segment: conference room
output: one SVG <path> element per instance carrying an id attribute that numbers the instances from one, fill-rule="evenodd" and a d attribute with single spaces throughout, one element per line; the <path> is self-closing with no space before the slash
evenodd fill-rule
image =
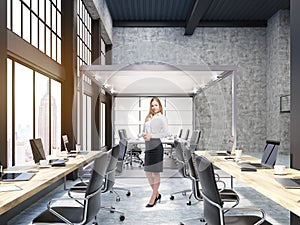
<path id="1" fill-rule="evenodd" d="M 299 31 L 297 27 L 299 3 L 292 0 L 238 2 L 209 0 L 205 1 L 147 1 L 77 0 L 71 1 L 49 0 L 38 1 L 28 0 L 9 0 L 0 2 L 0 28 L 1 32 L 0 49 L 0 99 L 1 146 L 0 157 L 3 173 L 24 171 L 35 174 L 29 181 L 1 181 L 0 224 L 30 224 L 47 206 L 47 202 L 53 198 L 69 198 L 68 191 L 79 182 L 83 172 L 96 158 L 105 159 L 107 154 L 113 154 L 115 148 L 119 148 L 121 139 L 125 139 L 127 151 L 124 156 L 118 159 L 119 173 L 115 181 L 116 194 L 109 191 L 101 193 L 101 206 L 111 206 L 122 213 L 110 213 L 100 209 L 97 213 L 98 224 L 147 224 L 151 223 L 162 224 L 194 223 L 187 219 L 197 217 L 205 218 L 205 202 L 193 191 L 182 192 L 172 198 L 172 193 L 187 189 L 193 190 L 198 188 L 190 174 L 184 178 L 178 166 L 181 161 L 178 156 L 180 150 L 191 149 L 194 131 L 201 133 L 195 149 L 191 151 L 194 164 L 202 163 L 213 163 L 222 183 L 240 198 L 236 207 L 252 207 L 264 209 L 266 220 L 273 224 L 299 224 L 299 193 L 297 189 L 283 187 L 278 181 L 284 178 L 297 178 L 299 167 L 298 135 L 299 96 L 298 91 Z M 164 170 L 161 175 L 160 196 L 153 207 L 146 208 L 151 192 L 144 169 L 145 146 L 143 137 L 145 119 L 153 97 L 158 97 L 162 103 L 163 115 L 168 119 L 168 134 L 162 138 Z M 271 170 L 242 171 L 235 157 L 235 150 L 242 150 L 241 162 L 264 162 L 263 157 L 269 141 L 279 143 Z M 30 140 L 42 139 L 43 150 L 46 159 L 60 159 L 65 161 L 61 166 L 51 166 L 39 167 L 40 159 L 35 161 Z M 218 156 L 212 153 L 231 150 L 232 156 Z M 281 165 L 284 171 L 279 176 L 273 167 Z M 72 154 L 68 151 L 77 149 L 81 149 Z M 125 130 L 125 138 L 119 134 Z M 63 135 L 69 139 L 64 143 Z M 183 166 L 189 168 L 188 161 Z"/>

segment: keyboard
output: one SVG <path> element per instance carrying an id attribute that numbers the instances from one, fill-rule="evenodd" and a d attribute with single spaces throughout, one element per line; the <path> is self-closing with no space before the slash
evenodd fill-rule
<path id="1" fill-rule="evenodd" d="M 300 179 L 296 178 L 292 178 L 291 180 L 300 185 Z"/>

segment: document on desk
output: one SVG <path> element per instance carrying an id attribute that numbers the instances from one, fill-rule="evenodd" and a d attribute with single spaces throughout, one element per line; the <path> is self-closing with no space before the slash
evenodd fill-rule
<path id="1" fill-rule="evenodd" d="M 0 192 L 3 192 L 16 191 L 22 190 L 23 189 L 16 185 L 0 185 Z"/>

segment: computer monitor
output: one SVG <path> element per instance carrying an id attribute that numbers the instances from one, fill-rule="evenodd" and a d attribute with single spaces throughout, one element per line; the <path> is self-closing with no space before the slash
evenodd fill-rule
<path id="1" fill-rule="evenodd" d="M 276 141 L 266 141 L 266 145 L 264 151 L 261 162 L 263 164 L 269 165 L 273 167 L 275 165 L 280 142 Z"/>
<path id="2" fill-rule="evenodd" d="M 30 139 L 30 143 L 33 156 L 33 158 L 35 162 L 35 163 L 39 163 L 40 160 L 45 160 L 46 158 L 41 138 L 36 138 L 38 139 Z"/>
<path id="3" fill-rule="evenodd" d="M 64 148 L 67 152 L 68 151 L 67 146 L 68 142 L 69 144 L 68 137 L 67 135 L 62 135 L 63 145 L 64 143 Z"/>

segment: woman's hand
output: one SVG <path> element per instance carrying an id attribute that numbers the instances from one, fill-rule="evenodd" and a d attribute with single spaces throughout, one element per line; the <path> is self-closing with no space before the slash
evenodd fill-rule
<path id="1" fill-rule="evenodd" d="M 144 140 L 149 141 L 151 137 L 151 134 L 144 133 L 142 134 L 144 139 Z"/>

